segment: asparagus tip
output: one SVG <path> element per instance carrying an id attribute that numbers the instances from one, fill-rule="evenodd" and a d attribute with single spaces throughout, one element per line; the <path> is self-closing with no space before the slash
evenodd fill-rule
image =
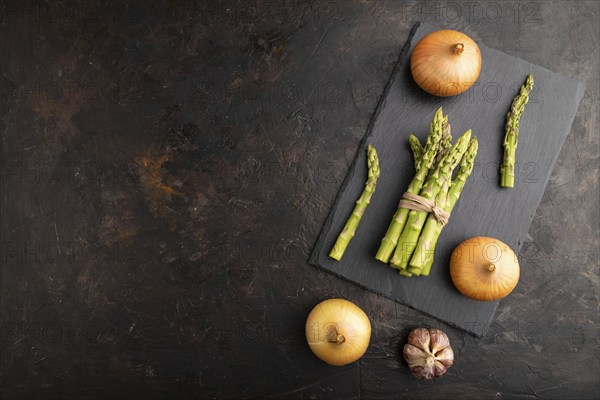
<path id="1" fill-rule="evenodd" d="M 526 83 L 528 86 L 532 86 L 534 83 L 534 79 L 532 74 L 529 74 L 527 78 Z"/>

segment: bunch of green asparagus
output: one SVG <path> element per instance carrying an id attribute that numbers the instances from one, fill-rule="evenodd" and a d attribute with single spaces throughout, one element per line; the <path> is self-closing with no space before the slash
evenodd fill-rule
<path id="1" fill-rule="evenodd" d="M 423 147 L 414 135 L 409 135 L 409 142 L 414 155 L 416 172 L 406 191 L 407 193 L 420 196 L 427 203 L 434 203 L 433 212 L 411 209 L 401 204 L 397 209 L 375 258 L 400 270 L 400 274 L 406 276 L 419 275 L 428 276 L 433 262 L 433 256 L 438 238 L 444 226 L 447 216 L 453 209 L 472 170 L 478 147 L 477 139 L 471 136 L 471 130 L 467 131 L 452 144 L 451 128 L 447 118 L 440 107 L 436 112 L 430 126 L 430 132 Z M 461 164 L 455 178 L 452 179 L 454 169 Z"/>

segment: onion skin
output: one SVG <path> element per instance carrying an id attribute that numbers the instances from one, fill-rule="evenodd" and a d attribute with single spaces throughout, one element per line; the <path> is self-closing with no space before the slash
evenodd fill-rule
<path id="1" fill-rule="evenodd" d="M 411 72 L 416 83 L 425 91 L 435 96 L 446 97 L 457 95 L 465 91 L 474 84 L 480 74 L 482 62 L 480 50 L 476 43 L 468 36 L 463 33 L 452 30 L 439 30 L 430 33 L 421 39 L 414 48 L 411 57 Z"/>
<path id="2" fill-rule="evenodd" d="M 497 239 L 486 237 L 473 237 L 463 242 L 453 251 L 450 262 L 450 273 L 453 283 L 462 294 L 471 299 L 481 301 L 495 301 L 507 296 L 517 285 L 520 274 L 520 269 L 517 257 L 510 247 Z"/>
<path id="3" fill-rule="evenodd" d="M 371 326 L 368 318 L 364 311 L 353 303 L 343 299 L 330 299 L 322 302 L 313 308 L 306 321 L 305 332 L 308 344 L 315 355 L 326 363 L 335 366 L 342 366 L 354 362 L 364 355 L 370 342 Z"/>

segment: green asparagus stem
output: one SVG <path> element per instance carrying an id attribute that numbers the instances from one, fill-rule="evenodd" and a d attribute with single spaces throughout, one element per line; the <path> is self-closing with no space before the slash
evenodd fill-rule
<path id="1" fill-rule="evenodd" d="M 434 253 L 438 239 L 444 226 L 433 215 L 429 215 L 421 233 L 418 243 L 409 265 L 409 271 L 419 271 L 412 274 L 416 275 L 428 276 L 434 260 Z M 469 141 L 469 146 L 461 161 L 458 173 L 450 185 L 446 182 L 436 198 L 436 203 L 447 212 L 452 211 L 460 196 L 468 178 L 473 170 L 474 164 L 478 149 L 478 140 L 474 137 Z"/>
<path id="2" fill-rule="evenodd" d="M 514 98 L 511 108 L 507 115 L 506 132 L 504 143 L 504 156 L 500 171 L 501 179 L 501 186 L 510 188 L 514 187 L 514 179 L 515 155 L 518 141 L 519 127 L 519 122 L 529 98 L 529 94 L 533 87 L 534 83 L 534 77 L 530 74 L 527 78 L 525 85 L 521 86 L 519 95 Z"/>
<path id="3" fill-rule="evenodd" d="M 440 145 L 440 140 L 442 133 L 442 125 L 444 118 L 441 106 L 436 112 L 430 126 L 430 133 L 426 141 L 420 163 L 415 175 L 407 188 L 407 192 L 417 194 L 421 191 L 423 184 L 434 161 Z M 397 210 L 377 252 L 376 259 L 387 264 L 394 250 L 407 219 L 409 210 L 399 207 Z"/>
<path id="4" fill-rule="evenodd" d="M 369 204 L 376 187 L 376 183 L 380 175 L 380 171 L 376 149 L 372 145 L 367 145 L 368 178 L 363 191 L 356 203 L 356 205 L 351 215 L 347 221 L 342 231 L 338 237 L 335 244 L 332 249 L 329 256 L 334 259 L 339 261 L 342 257 L 349 243 L 354 236 L 360 220 Z"/>
<path id="5" fill-rule="evenodd" d="M 419 140 L 415 135 L 411 133 L 409 136 L 409 142 L 413 155 L 415 170 L 418 170 L 420 165 L 420 161 L 422 157 L 423 152 L 423 148 Z"/>
<path id="6" fill-rule="evenodd" d="M 441 160 L 436 169 L 429 177 L 422 189 L 419 195 L 426 199 L 431 200 L 436 198 L 445 181 L 451 180 L 453 170 L 460 161 L 468 146 L 471 135 L 471 131 L 469 130 L 461 136 L 443 159 Z M 391 261 L 392 266 L 404 269 L 406 268 L 417 244 L 418 239 L 422 228 L 425 223 L 428 213 L 424 211 L 411 210 Z"/>

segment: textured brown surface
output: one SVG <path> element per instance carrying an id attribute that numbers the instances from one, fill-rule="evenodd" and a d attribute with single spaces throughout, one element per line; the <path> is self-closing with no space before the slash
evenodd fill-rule
<path id="1" fill-rule="evenodd" d="M 351 399 L 444 398 L 598 398 L 598 388 L 598 217 L 598 35 L 598 2 L 284 2 L 173 3 L 2 2 L 0 30 L 2 213 L 0 397 L 4 399 L 42 398 L 214 398 Z M 306 261 L 411 26 L 419 19 L 440 26 L 467 26 L 486 45 L 582 81 L 587 90 L 521 252 L 523 277 L 515 292 L 502 303 L 486 336 L 480 340 L 308 265 Z M 373 333 L 370 348 L 359 362 L 339 369 L 326 366 L 311 354 L 303 337 L 303 322 L 315 303 L 336 295 L 359 303 L 371 318 Z M 399 352 L 410 329 L 426 324 L 447 331 L 456 353 L 455 366 L 437 383 L 423 383 L 411 378 Z"/>

